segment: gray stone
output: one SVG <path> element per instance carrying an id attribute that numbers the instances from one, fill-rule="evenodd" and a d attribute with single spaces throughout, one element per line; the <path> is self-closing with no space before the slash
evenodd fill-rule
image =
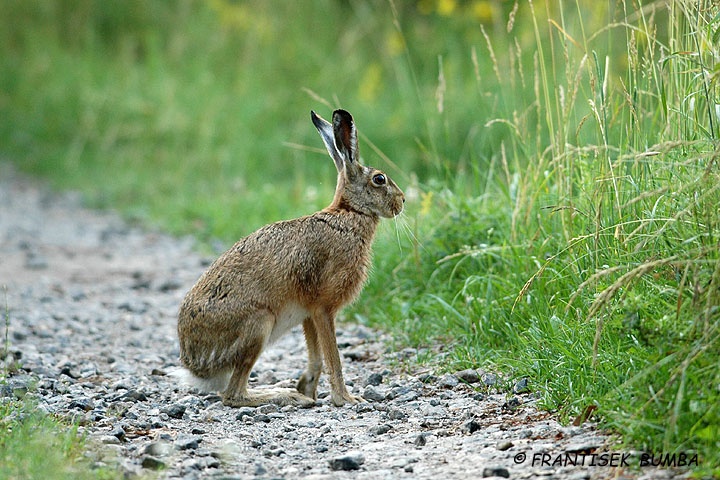
<path id="1" fill-rule="evenodd" d="M 174 403 L 162 409 L 162 412 L 166 413 L 169 417 L 177 419 L 182 419 L 186 411 L 186 407 L 177 403 Z"/>
<path id="2" fill-rule="evenodd" d="M 509 470 L 505 467 L 501 466 L 491 466 L 483 468 L 482 477 L 486 478 L 489 477 L 495 477 L 510 478 Z"/>
<path id="3" fill-rule="evenodd" d="M 513 387 L 513 392 L 516 394 L 522 394 L 527 393 L 530 391 L 528 379 L 527 378 L 523 378 L 518 381 L 517 381 Z"/>
<path id="4" fill-rule="evenodd" d="M 76 409 L 84 411 L 92 411 L 95 407 L 95 403 L 89 398 L 83 397 L 81 398 L 77 398 L 72 401 L 69 406 L 70 409 Z"/>
<path id="5" fill-rule="evenodd" d="M 481 377 L 482 383 L 489 387 L 496 385 L 498 380 L 497 375 L 493 373 L 484 373 Z"/>
<path id="6" fill-rule="evenodd" d="M 465 370 L 459 371 L 454 374 L 458 379 L 464 382 L 472 384 L 480 382 L 480 377 L 475 369 L 467 369 Z"/>
<path id="7" fill-rule="evenodd" d="M 482 428 L 482 425 L 475 420 L 471 420 L 464 423 L 461 430 L 465 433 L 470 434 L 472 434 Z"/>
<path id="8" fill-rule="evenodd" d="M 380 373 L 373 373 L 368 376 L 368 377 L 366 381 L 365 386 L 377 386 L 381 384 L 383 380 L 383 375 Z"/>
<path id="9" fill-rule="evenodd" d="M 165 468 L 166 466 L 165 462 L 149 455 L 144 455 L 141 460 L 141 464 L 143 468 L 153 470 L 159 470 Z"/>
<path id="10" fill-rule="evenodd" d="M 111 431 L 109 434 L 114 437 L 121 441 L 125 439 L 126 433 L 124 428 L 120 425 L 116 425 Z"/>
<path id="11" fill-rule="evenodd" d="M 380 402 L 385 400 L 386 395 L 376 387 L 369 384 L 364 390 L 362 395 L 365 400 L 376 402 Z"/>
<path id="12" fill-rule="evenodd" d="M 382 435 L 392 430 L 392 426 L 387 424 L 383 424 L 370 428 L 370 433 L 374 435 Z"/>
<path id="13" fill-rule="evenodd" d="M 329 459 L 329 465 L 331 469 L 337 471 L 341 470 L 344 471 L 359 470 L 361 465 L 365 463 L 365 458 L 360 452 L 354 452 Z"/>
<path id="14" fill-rule="evenodd" d="M 173 451 L 173 446 L 169 442 L 165 441 L 157 441 L 149 444 L 144 447 L 143 452 L 144 453 L 152 457 L 164 457 L 170 455 Z"/>
<path id="15" fill-rule="evenodd" d="M 508 450 L 514 446 L 513 442 L 509 441 L 500 441 L 496 446 L 497 450 L 504 451 Z"/>
<path id="16" fill-rule="evenodd" d="M 252 417 L 256 414 L 256 409 L 251 407 L 241 407 L 236 410 L 238 411 L 237 412 L 235 418 L 238 420 L 242 420 L 244 416 Z"/>
<path id="17" fill-rule="evenodd" d="M 199 444 L 202 440 L 202 437 L 197 435 L 192 435 L 180 434 L 175 441 L 175 446 L 178 450 L 182 450 L 197 449 Z"/>
<path id="18" fill-rule="evenodd" d="M 454 388 L 458 386 L 460 382 L 457 376 L 450 374 L 446 374 L 439 379 L 438 384 L 441 388 Z"/>

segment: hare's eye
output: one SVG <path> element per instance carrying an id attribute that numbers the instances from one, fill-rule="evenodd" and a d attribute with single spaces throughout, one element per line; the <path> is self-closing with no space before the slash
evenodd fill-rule
<path id="1" fill-rule="evenodd" d="M 387 184 L 386 183 L 386 179 L 385 175 L 381 174 L 377 174 L 372 177 L 372 180 L 374 184 L 379 186 Z"/>

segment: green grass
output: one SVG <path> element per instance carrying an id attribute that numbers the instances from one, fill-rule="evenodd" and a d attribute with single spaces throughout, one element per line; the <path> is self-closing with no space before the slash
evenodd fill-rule
<path id="1" fill-rule="evenodd" d="M 97 446 L 91 446 L 79 431 L 77 425 L 65 419 L 59 419 L 43 413 L 35 407 L 34 401 L 24 393 L 20 396 L 13 392 L 17 397 L 0 397 L 0 479 L 41 479 L 55 480 L 114 479 L 122 476 L 117 467 L 117 460 Z M 0 370 L 0 387 L 5 386 L 9 377 L 16 373 L 20 365 L 17 361 L 7 361 L 10 352 L 9 329 L 11 320 L 7 300 L 7 288 L 3 284 L 4 300 L 4 342 L 0 352 L 0 358 L 4 361 Z"/>
<path id="2" fill-rule="evenodd" d="M 720 302 L 718 136 L 718 7 L 708 1 L 659 3 L 538 1 L 507 2 L 428 0 L 416 2 L 192 2 L 7 2 L 0 28 L 0 154 L 27 170 L 50 178 L 57 187 L 82 189 L 91 205 L 119 208 L 130 217 L 206 241 L 217 238 L 225 245 L 267 222 L 311 212 L 329 203 L 335 173 L 309 121 L 310 108 L 327 116 L 335 105 L 349 109 L 357 119 L 365 161 L 386 170 L 408 192 L 407 212 L 396 222 L 384 222 L 377 241 L 373 276 L 362 297 L 345 315 L 391 331 L 398 345 L 430 346 L 444 356 L 424 358 L 448 369 L 473 366 L 498 369 L 510 377 L 528 376 L 546 407 L 571 418 L 593 403 L 597 417 L 634 447 L 659 452 L 698 452 L 702 473 L 720 476 L 718 321 Z"/>
<path id="3" fill-rule="evenodd" d="M 105 479 L 120 478 L 121 474 L 102 462 L 91 463 L 87 444 L 75 427 L 34 411 L 29 403 L 12 402 L 0 404 L 0 479 L 49 479 L 54 480 Z"/>

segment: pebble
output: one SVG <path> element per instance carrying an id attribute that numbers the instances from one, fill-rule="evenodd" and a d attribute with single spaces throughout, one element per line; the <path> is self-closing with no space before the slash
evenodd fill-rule
<path id="1" fill-rule="evenodd" d="M 473 369 L 467 369 L 455 373 L 454 376 L 460 380 L 466 383 L 472 384 L 480 382 L 480 377 L 477 371 Z"/>
<path id="2" fill-rule="evenodd" d="M 180 434 L 175 441 L 174 445 L 178 450 L 182 450 L 197 449 L 199 444 L 202 440 L 202 437 L 197 435 L 192 435 Z"/>
<path id="3" fill-rule="evenodd" d="M 391 425 L 387 424 L 384 424 L 373 427 L 369 430 L 371 434 L 376 435 L 380 435 L 384 434 L 388 432 L 393 428 Z"/>
<path id="4" fill-rule="evenodd" d="M 481 429 L 482 425 L 475 420 L 472 420 L 468 421 L 462 425 L 462 430 L 463 432 L 468 434 L 472 434 Z"/>
<path id="5" fill-rule="evenodd" d="M 378 386 L 382 383 L 383 379 L 383 375 L 380 373 L 373 373 L 368 376 L 368 377 L 365 383 L 365 386 Z"/>
<path id="6" fill-rule="evenodd" d="M 365 457 L 360 453 L 355 452 L 333 458 L 329 460 L 329 465 L 331 469 L 336 471 L 340 470 L 347 471 L 355 470 L 359 470 L 361 465 L 365 462 Z"/>
<path id="7" fill-rule="evenodd" d="M 369 401 L 376 402 L 380 402 L 385 400 L 386 394 L 376 387 L 369 384 L 364 390 L 362 395 L 364 399 Z"/>
<path id="8" fill-rule="evenodd" d="M 439 379 L 438 384 L 442 388 L 446 388 L 451 389 L 456 387 L 459 385 L 460 381 L 457 376 L 450 374 L 445 374 Z"/>
<path id="9" fill-rule="evenodd" d="M 489 477 L 495 477 L 510 478 L 510 473 L 508 469 L 502 466 L 490 466 L 484 468 L 482 472 L 482 477 L 486 478 Z"/>
<path id="10" fill-rule="evenodd" d="M 392 338 L 368 328 L 338 321 L 337 337 L 342 350 L 344 375 L 349 391 L 367 401 L 337 408 L 330 403 L 328 375 L 322 374 L 318 387 L 318 405 L 309 409 L 269 406 L 234 408 L 225 407 L 216 391 L 205 393 L 184 387 L 168 374 L 180 365 L 175 316 L 184 295 L 213 260 L 194 252 L 192 238 L 179 239 L 130 227 L 113 213 L 82 210 L 78 195 L 54 195 L 13 173 L 0 163 L 0 259 L 0 278 L 7 283 L 10 353 L 0 363 L 0 367 L 14 369 L 0 387 L 0 402 L 29 397 L 39 411 L 76 421 L 85 436 L 112 451 L 128 479 L 156 474 L 160 478 L 234 478 L 395 479 L 478 478 L 481 473 L 507 479 L 516 452 L 549 451 L 592 451 L 613 446 L 590 421 L 578 427 L 563 427 L 530 402 L 511 402 L 499 388 L 498 374 L 469 369 L 443 374 L 415 365 L 412 360 L 426 356 L 423 349 L 392 350 Z M 297 327 L 266 350 L 252 370 L 251 386 L 294 388 L 294 382 L 308 364 L 302 329 Z M 551 472 L 554 480 L 580 480 L 587 470 L 569 468 Z M 514 395 L 528 394 L 532 378 L 520 378 L 513 386 Z M 525 468 L 516 478 L 530 478 L 532 472 Z M 639 472 L 653 478 L 653 468 Z M 231 245 L 218 245 L 220 253 Z M 477 467 L 469 477 L 468 466 Z"/>
<path id="11" fill-rule="evenodd" d="M 141 460 L 141 466 L 144 468 L 154 470 L 159 470 L 165 468 L 166 464 L 161 460 L 156 458 L 149 455 L 144 455 Z"/>
<path id="12" fill-rule="evenodd" d="M 523 378 L 518 381 L 517 381 L 513 387 L 513 393 L 518 394 L 522 394 L 527 393 L 530 391 L 529 386 L 529 382 L 527 378 Z"/>
<path id="13" fill-rule="evenodd" d="M 512 441 L 500 441 L 496 446 L 497 450 L 504 451 L 505 451 L 513 447 L 514 445 Z"/>

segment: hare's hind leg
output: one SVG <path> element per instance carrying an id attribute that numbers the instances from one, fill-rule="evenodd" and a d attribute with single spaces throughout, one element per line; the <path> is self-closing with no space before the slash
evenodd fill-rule
<path id="1" fill-rule="evenodd" d="M 306 407 L 314 404 L 314 400 L 294 390 L 288 389 L 278 389 L 252 390 L 248 389 L 248 381 L 252 368 L 261 354 L 266 342 L 270 335 L 274 321 L 272 316 L 266 315 L 254 322 L 250 322 L 256 329 L 246 332 L 247 337 L 238 341 L 234 369 L 227 388 L 222 394 L 223 404 L 233 407 L 256 406 L 271 403 L 279 405 L 291 405 Z"/>
<path id="2" fill-rule="evenodd" d="M 297 390 L 304 395 L 313 399 L 317 399 L 317 387 L 322 368 L 322 360 L 321 353 L 317 331 L 311 318 L 306 318 L 303 323 L 303 327 L 308 351 L 308 365 L 307 369 L 300 378 L 297 384 Z"/>

